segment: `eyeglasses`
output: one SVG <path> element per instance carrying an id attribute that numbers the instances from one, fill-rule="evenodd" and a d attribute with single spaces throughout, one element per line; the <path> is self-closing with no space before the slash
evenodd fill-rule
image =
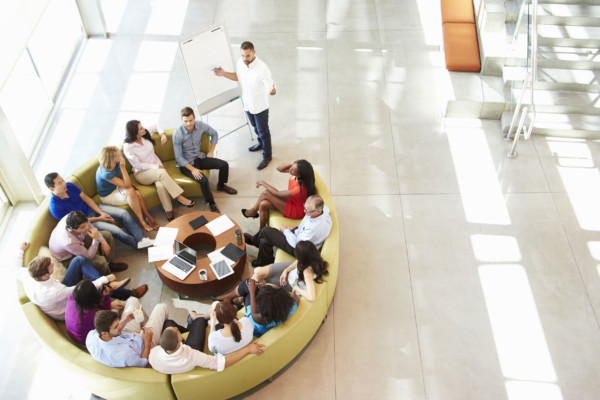
<path id="1" fill-rule="evenodd" d="M 318 211 L 317 209 L 310 210 L 310 211 L 306 209 L 308 208 L 304 207 L 304 210 L 306 214 L 309 214 L 313 212 Z"/>

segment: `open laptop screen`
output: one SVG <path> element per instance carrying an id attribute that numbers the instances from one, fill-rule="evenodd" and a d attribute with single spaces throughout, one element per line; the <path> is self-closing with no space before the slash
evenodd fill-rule
<path id="1" fill-rule="evenodd" d="M 196 260 L 197 252 L 191 248 L 178 241 L 175 241 L 175 254 L 182 258 L 191 264 L 196 264 Z"/>

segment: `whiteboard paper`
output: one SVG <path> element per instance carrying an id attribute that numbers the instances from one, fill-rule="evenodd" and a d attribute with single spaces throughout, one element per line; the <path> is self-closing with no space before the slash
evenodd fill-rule
<path id="1" fill-rule="evenodd" d="M 238 82 L 227 78 L 214 75 L 213 69 L 220 67 L 229 72 L 235 72 L 235 64 L 228 36 L 224 24 L 220 23 L 185 37 L 179 40 L 179 47 L 194 96 L 199 117 L 240 97 L 241 93 L 241 88 Z"/>

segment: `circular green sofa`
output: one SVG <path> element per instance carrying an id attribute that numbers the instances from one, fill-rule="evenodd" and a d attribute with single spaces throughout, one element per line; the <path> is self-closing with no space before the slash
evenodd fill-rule
<path id="1" fill-rule="evenodd" d="M 333 224 L 330 235 L 322 247 L 321 254 L 329 264 L 329 274 L 322 284 L 317 285 L 316 298 L 313 304 L 302 298 L 297 311 L 283 324 L 269 331 L 258 340 L 266 345 L 263 355 L 249 355 L 239 362 L 221 372 L 199 368 L 184 374 L 165 375 L 148 368 L 112 368 L 96 362 L 83 347 L 74 343 L 67 334 L 64 322 L 55 321 L 47 316 L 27 298 L 21 282 L 17 280 L 17 291 L 20 305 L 26 318 L 39 339 L 54 356 L 65 374 L 70 374 L 92 393 L 107 399 L 129 399 L 134 397 L 148 399 L 226 399 L 247 391 L 272 377 L 300 353 L 317 331 L 325 317 L 335 292 L 339 263 L 339 226 L 335 207 L 328 189 L 320 176 L 315 172 L 316 190 L 329 208 Z M 48 210 L 49 200 L 48 196 L 39 206 L 32 220 L 30 230 L 25 240 L 32 243 L 23 256 L 24 267 L 35 257 L 42 246 L 47 246 L 50 235 L 57 222 Z M 175 165 L 172 138 L 173 128 L 166 131 L 169 140 L 165 146 L 161 146 L 159 138 L 155 135 L 155 150 L 170 174 L 184 189 L 187 196 L 200 196 L 201 192 L 198 184 L 183 175 Z M 98 161 L 94 158 L 75 170 L 66 180 L 74 183 L 98 202 L 95 178 Z M 149 208 L 161 205 L 154 186 L 138 185 L 131 173 L 131 167 L 126 165 L 132 181 L 141 191 Z M 269 224 L 277 227 L 284 223 L 289 226 L 296 226 L 298 221 L 285 218 L 279 213 L 271 212 Z M 277 249 L 275 262 L 292 261 L 293 257 Z M 206 151 L 209 145 L 208 141 L 203 141 L 202 148 Z"/>

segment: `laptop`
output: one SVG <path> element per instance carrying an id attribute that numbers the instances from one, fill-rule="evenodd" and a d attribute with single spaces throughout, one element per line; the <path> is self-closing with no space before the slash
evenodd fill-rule
<path id="1" fill-rule="evenodd" d="M 196 251 L 180 242 L 175 241 L 175 254 L 161 267 L 165 270 L 183 281 L 196 267 Z"/>

